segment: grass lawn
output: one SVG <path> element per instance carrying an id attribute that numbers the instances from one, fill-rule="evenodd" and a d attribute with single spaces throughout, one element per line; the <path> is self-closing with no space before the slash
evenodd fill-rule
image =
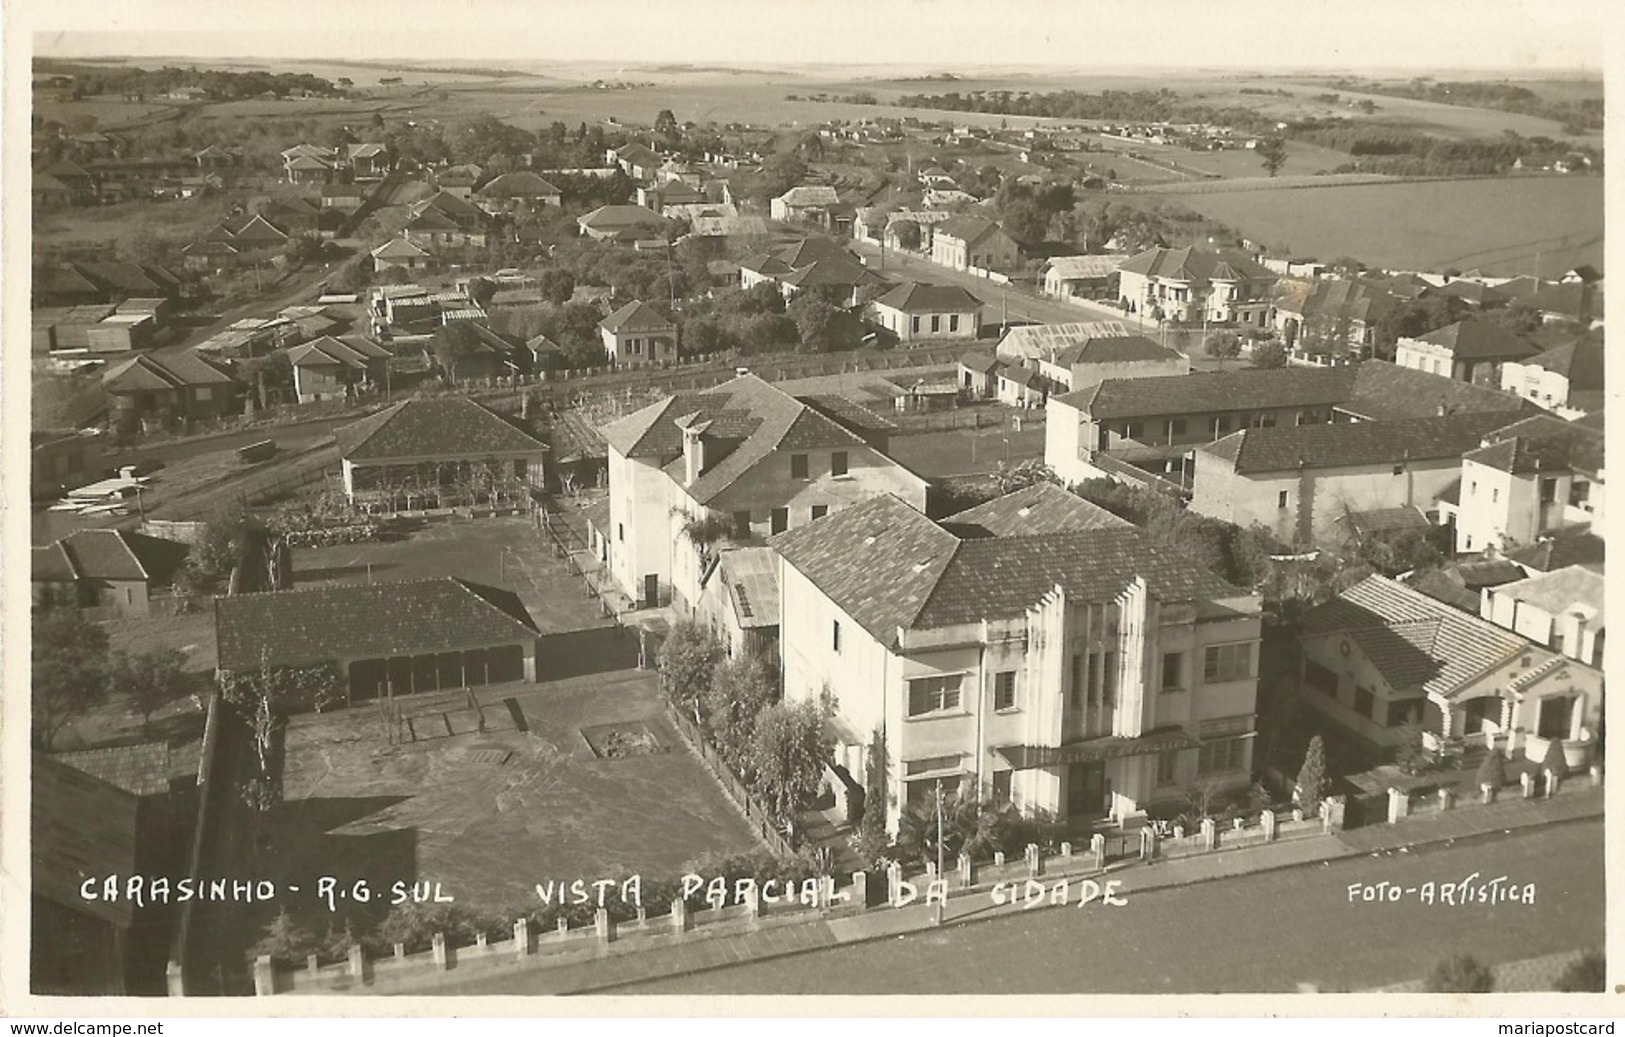
<path id="1" fill-rule="evenodd" d="M 175 616 L 135 617 L 108 621 L 102 624 L 109 636 L 112 651 L 136 653 L 159 647 L 176 648 L 187 655 L 186 670 L 200 672 L 212 672 L 216 664 L 216 644 L 213 608 L 205 608 L 199 611 Z"/>
<path id="2" fill-rule="evenodd" d="M 555 558 L 547 542 L 526 517 L 441 520 L 426 524 L 401 540 L 318 548 L 302 548 L 294 550 L 294 580 L 300 586 L 328 582 L 365 582 L 370 579 L 395 581 L 451 576 L 515 590 L 543 633 L 606 627 L 578 578 L 571 576 L 563 560 Z"/>
<path id="3" fill-rule="evenodd" d="M 491 909 L 537 905 L 535 883 L 640 873 L 649 877 L 675 875 L 703 854 L 747 851 L 757 846 L 744 821 L 664 721 L 654 674 L 632 670 L 542 685 L 505 685 L 481 690 L 489 728 L 390 746 L 377 712 L 366 707 L 296 719 L 286 738 L 285 805 L 279 825 L 279 849 L 270 873 L 281 882 L 311 882 L 319 875 L 366 879 L 375 889 L 399 880 L 436 881 L 460 903 Z M 667 752 L 616 759 L 597 759 L 580 731 L 586 726 L 644 720 Z M 288 906 L 320 920 L 326 909 L 296 897 Z M 453 720 L 459 731 L 469 728 L 466 714 Z M 367 910 L 381 914 L 388 907 L 374 902 Z M 516 710 L 529 730 L 516 727 Z"/>
<path id="4" fill-rule="evenodd" d="M 929 478 L 996 471 L 1001 460 L 1007 460 L 1013 464 L 1032 459 L 1043 459 L 1045 427 L 1041 424 L 1015 432 L 1005 428 L 961 429 L 891 437 L 889 451 L 893 458 L 919 475 Z"/>

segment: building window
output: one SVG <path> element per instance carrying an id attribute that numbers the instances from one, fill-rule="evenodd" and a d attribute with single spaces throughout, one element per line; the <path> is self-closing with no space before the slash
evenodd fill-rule
<path id="1" fill-rule="evenodd" d="M 791 471 L 791 477 L 797 479 L 807 479 L 809 470 L 807 454 L 792 454 L 790 459 Z"/>
<path id="2" fill-rule="evenodd" d="M 831 475 L 837 477 L 846 475 L 848 472 L 848 453 L 845 451 L 836 451 L 831 453 Z"/>
<path id="3" fill-rule="evenodd" d="M 1163 654 L 1162 665 L 1162 691 L 1174 691 L 1181 690 L 1183 686 L 1184 653 L 1176 652 L 1172 652 Z"/>
<path id="4" fill-rule="evenodd" d="M 1213 419 L 1212 427 L 1214 437 L 1218 438 L 1228 433 L 1230 429 L 1230 420 L 1228 416 L 1220 416 Z"/>
<path id="5" fill-rule="evenodd" d="M 1126 439 L 1138 441 L 1142 438 L 1144 431 L 1143 423 L 1139 422 L 1127 422 L 1123 427 L 1122 437 Z"/>
<path id="6" fill-rule="evenodd" d="M 1198 774 L 1203 776 L 1239 770 L 1244 767 L 1246 755 L 1246 738 L 1230 738 L 1205 743 L 1200 746 L 1198 756 Z"/>
<path id="7" fill-rule="evenodd" d="M 1167 426 L 1168 438 L 1172 438 L 1185 435 L 1187 431 L 1187 420 L 1184 418 L 1176 418 L 1168 421 Z"/>
<path id="8" fill-rule="evenodd" d="M 996 711 L 1002 711 L 1014 709 L 1016 704 L 1015 693 L 1016 672 L 1011 670 L 996 672 L 994 682 L 994 707 Z"/>
<path id="9" fill-rule="evenodd" d="M 919 334 L 921 325 L 919 316 L 916 316 L 911 319 L 911 334 Z"/>
<path id="10" fill-rule="evenodd" d="M 941 316 L 937 314 L 933 314 L 931 317 L 931 330 L 934 334 L 940 331 Z"/>
<path id="11" fill-rule="evenodd" d="M 949 316 L 949 333 L 956 333 L 959 329 L 959 321 L 960 319 L 958 314 L 953 314 Z"/>
<path id="12" fill-rule="evenodd" d="M 1403 464 L 1395 464 L 1392 468 L 1392 474 L 1396 476 L 1402 475 L 1404 472 L 1404 468 Z"/>
<path id="13" fill-rule="evenodd" d="M 959 710 L 961 701 L 961 690 L 962 674 L 940 677 L 920 678 L 908 681 L 908 717 L 916 717 Z"/>
<path id="14" fill-rule="evenodd" d="M 617 528 L 618 540 L 624 543 L 624 523 L 618 523 Z"/>
<path id="15" fill-rule="evenodd" d="M 1074 654 L 1071 659 L 1070 678 L 1071 701 L 1073 709 L 1082 709 L 1084 704 L 1083 693 L 1084 689 L 1082 667 L 1082 655 Z"/>
<path id="16" fill-rule="evenodd" d="M 1253 674 L 1253 642 L 1238 642 L 1206 647 L 1204 655 L 1204 681 L 1209 683 L 1252 678 Z"/>
<path id="17" fill-rule="evenodd" d="M 818 504 L 812 505 L 810 510 L 811 518 L 814 520 L 824 517 L 828 512 L 828 505 Z"/>
<path id="18" fill-rule="evenodd" d="M 1289 494 L 1287 490 L 1278 491 L 1278 509 L 1286 509 L 1288 506 Z"/>
<path id="19" fill-rule="evenodd" d="M 994 772 L 992 776 L 992 784 L 994 797 L 1001 802 L 1008 802 L 1011 796 L 1012 780 L 1014 771 L 1008 769 Z"/>
<path id="20" fill-rule="evenodd" d="M 1554 478 L 1546 478 L 1541 480 L 1540 493 L 1540 502 L 1543 504 L 1549 504 L 1555 501 L 1558 480 Z"/>
<path id="21" fill-rule="evenodd" d="M 1498 503 L 1499 495 L 1499 487 L 1495 488 L 1492 488 L 1492 503 Z"/>
<path id="22" fill-rule="evenodd" d="M 1373 692 L 1369 689 L 1357 686 L 1355 690 L 1355 698 L 1354 707 L 1356 712 L 1361 716 L 1369 719 L 1373 716 L 1375 696 Z"/>
<path id="23" fill-rule="evenodd" d="M 1178 761 L 1178 751 L 1170 751 L 1157 754 L 1156 784 L 1159 788 L 1173 785 L 1177 783 Z"/>
<path id="24" fill-rule="evenodd" d="M 1312 660 L 1307 660 L 1305 664 L 1305 684 L 1310 687 L 1328 696 L 1335 698 L 1337 694 L 1339 681 L 1337 674 L 1332 670 Z"/>
<path id="25" fill-rule="evenodd" d="M 841 651 L 841 625 L 838 619 L 832 622 L 832 649 L 838 655 Z"/>
<path id="26" fill-rule="evenodd" d="M 748 539 L 751 535 L 751 511 L 737 511 L 733 515 L 736 539 Z"/>
<path id="27" fill-rule="evenodd" d="M 1098 693 L 1101 681 L 1100 675 L 1101 652 L 1091 652 L 1088 656 L 1088 667 L 1086 687 L 1087 702 L 1092 705 L 1098 702 Z"/>
<path id="28" fill-rule="evenodd" d="M 1386 704 L 1386 727 L 1395 728 L 1419 720 L 1422 710 L 1421 701 L 1394 701 Z"/>
<path id="29" fill-rule="evenodd" d="M 905 762 L 905 776 L 912 777 L 939 772 L 951 772 L 958 769 L 962 758 L 961 754 L 953 754 L 933 757 L 929 757 Z"/>
<path id="30" fill-rule="evenodd" d="M 788 508 L 774 508 L 771 513 L 771 533 L 776 534 L 784 532 L 788 526 Z"/>

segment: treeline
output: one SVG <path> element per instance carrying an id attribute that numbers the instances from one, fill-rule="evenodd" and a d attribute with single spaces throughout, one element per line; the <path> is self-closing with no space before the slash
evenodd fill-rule
<path id="1" fill-rule="evenodd" d="M 897 100 L 898 105 L 905 107 L 1023 116 L 1118 121 L 1160 121 L 1173 118 L 1179 107 L 1180 97 L 1170 89 L 1155 91 L 1105 91 L 1097 95 L 1075 90 L 1040 93 L 1002 90 L 903 95 Z"/>
<path id="2" fill-rule="evenodd" d="M 178 88 L 191 86 L 203 89 L 210 100 L 231 100 L 255 97 L 268 93 L 281 97 L 293 95 L 342 96 L 343 91 L 330 80 L 307 73 L 273 72 L 262 70 L 234 71 L 166 66 L 155 70 L 98 66 L 53 65 L 35 69 L 42 74 L 73 75 L 72 96 L 76 99 L 109 95 L 142 99 L 159 96 Z"/>
<path id="3" fill-rule="evenodd" d="M 1554 101 L 1543 98 L 1533 90 L 1505 82 L 1437 82 L 1418 78 L 1406 83 L 1385 83 L 1344 78 L 1332 84 L 1338 89 L 1425 101 L 1455 106 L 1480 108 L 1548 119 L 1563 124 L 1565 133 L 1579 133 L 1604 129 L 1604 98 L 1584 98 L 1574 101 Z"/>

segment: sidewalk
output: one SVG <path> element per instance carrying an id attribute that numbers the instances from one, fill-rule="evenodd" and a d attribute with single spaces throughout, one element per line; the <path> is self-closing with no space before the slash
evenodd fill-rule
<path id="1" fill-rule="evenodd" d="M 638 944 L 612 943 L 589 960 L 505 962 L 473 973 L 453 970 L 427 981 L 361 988 L 358 992 L 415 994 L 498 976 L 497 968 L 524 979 L 528 994 L 606 993 L 623 985 L 704 971 L 746 961 L 761 961 L 836 945 L 864 942 L 936 929 L 936 905 L 923 905 L 924 877 L 917 879 L 921 899 L 903 908 L 876 906 L 865 912 L 820 919 L 767 916 L 749 931 L 706 934 L 702 929 L 679 939 L 668 934 L 653 935 Z M 1104 888 L 1108 881 L 1121 883 L 1114 891 L 1125 898 L 1156 890 L 1507 831 L 1603 816 L 1604 789 L 1586 788 L 1563 793 L 1550 800 L 1507 799 L 1489 806 L 1469 806 L 1432 816 L 1413 818 L 1396 825 L 1380 824 L 1330 836 L 1317 836 L 1144 864 L 1130 859 L 1109 865 L 1104 873 L 1066 873 L 1072 888 L 1069 906 L 1077 907 L 1078 887 L 1086 878 Z M 942 909 L 942 925 L 962 925 L 1048 906 L 992 902 L 990 882 L 983 878 L 974 890 L 954 892 Z M 1569 963 L 1567 956 L 1548 978 L 1545 958 L 1535 973 L 1506 964 L 1508 989 L 1535 989 L 1530 984 L 1548 983 Z M 1051 887 L 1063 874 L 1048 872 L 1037 880 Z M 1052 871 L 1059 858 L 1048 858 Z"/>

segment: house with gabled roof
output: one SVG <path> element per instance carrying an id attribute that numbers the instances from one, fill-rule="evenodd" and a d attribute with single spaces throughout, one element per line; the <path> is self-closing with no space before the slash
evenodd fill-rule
<path id="1" fill-rule="evenodd" d="M 931 237 L 931 258 L 934 263 L 960 271 L 971 270 L 1000 271 L 1014 269 L 1019 263 L 1021 246 L 994 221 L 983 217 L 968 215 L 957 215 L 933 225 Z"/>
<path id="2" fill-rule="evenodd" d="M 581 235 L 600 241 L 634 242 L 645 240 L 662 239 L 667 225 L 665 220 L 657 213 L 638 205 L 604 205 L 581 216 L 577 220 Z"/>
<path id="3" fill-rule="evenodd" d="M 410 398 L 335 430 L 345 492 L 352 500 L 392 496 L 408 488 L 424 493 L 448 492 L 475 479 L 521 489 L 545 487 L 546 444 L 511 420 L 466 397 Z"/>
<path id="4" fill-rule="evenodd" d="M 1506 420 L 1503 415 L 1470 413 L 1395 421 L 1302 425 L 1244 429 L 1198 447 L 1189 509 L 1242 527 L 1263 526 L 1285 544 L 1330 546 L 1365 534 L 1384 522 L 1392 528 L 1427 526 L 1426 513 L 1438 514 L 1438 496 L 1460 477 L 1461 457 Z"/>
<path id="5" fill-rule="evenodd" d="M 542 211 L 548 206 L 562 205 L 562 193 L 560 189 L 528 169 L 498 175 L 474 192 L 474 197 L 488 208 L 510 214 L 532 214 Z"/>
<path id="6" fill-rule="evenodd" d="M 679 328 L 670 315 L 654 305 L 640 300 L 634 300 L 615 310 L 598 324 L 606 356 L 613 366 L 676 362 L 679 356 Z"/>
<path id="7" fill-rule="evenodd" d="M 274 669 L 334 666 L 342 673 L 348 702 L 353 703 L 429 691 L 536 680 L 540 631 L 518 596 L 511 591 L 450 576 L 422 580 L 332 584 L 215 598 L 215 620 L 219 670 L 222 675 L 255 672 L 263 666 Z"/>
<path id="8" fill-rule="evenodd" d="M 1603 673 L 1386 577 L 1374 574 L 1303 616 L 1300 638 L 1303 660 L 1298 689 L 1303 702 L 1350 733 L 1379 749 L 1391 749 L 1401 743 L 1406 723 L 1419 723 L 1430 746 L 1461 740 L 1540 763 L 1552 741 L 1564 742 L 1577 767 L 1584 762 L 1585 748 L 1596 736 L 1602 713 Z"/>
<path id="9" fill-rule="evenodd" d="M 654 178 L 663 163 L 662 156 L 647 146 L 634 142 L 612 150 L 606 154 L 606 161 L 619 167 L 629 178 L 642 181 Z"/>
<path id="10" fill-rule="evenodd" d="M 359 389 L 372 383 L 374 376 L 381 373 L 392 354 L 382 346 L 361 337 L 344 340 L 324 335 L 288 349 L 287 355 L 293 370 L 296 399 L 300 403 L 353 398 Z"/>
<path id="11" fill-rule="evenodd" d="M 833 230 L 833 211 L 842 203 L 834 187 L 826 185 L 799 185 L 770 200 L 769 213 L 771 219 L 782 222 L 791 222 L 811 224 L 827 231 Z"/>
<path id="12" fill-rule="evenodd" d="M 1205 251 L 1190 247 L 1178 249 L 1155 247 L 1130 257 L 1118 267 L 1120 300 L 1125 311 L 1185 323 L 1235 323 L 1267 328 L 1271 306 L 1269 291 L 1277 276 L 1242 250 Z"/>
<path id="13" fill-rule="evenodd" d="M 343 149 L 343 159 L 350 167 L 356 180 L 374 180 L 384 178 L 393 166 L 393 158 L 386 145 L 377 142 L 347 143 Z"/>
<path id="14" fill-rule="evenodd" d="M 877 322 L 904 342 L 922 339 L 975 339 L 979 335 L 984 304 L 964 287 L 911 283 L 903 283 L 876 296 L 868 303 Z"/>
<path id="15" fill-rule="evenodd" d="M 422 245 L 414 242 L 403 235 L 392 239 L 370 251 L 369 255 L 375 272 L 381 273 L 391 270 L 434 270 L 440 266 L 440 261 L 434 253 Z"/>
<path id="16" fill-rule="evenodd" d="M 1486 434 L 1478 447 L 1462 454 L 1459 504 L 1449 512 L 1456 528 L 1456 549 L 1461 552 L 1482 551 L 1489 548 L 1505 551 L 1532 544 L 1544 536 L 1573 527 L 1605 528 L 1605 437 L 1602 431 L 1544 414 L 1505 425 Z"/>
<path id="17" fill-rule="evenodd" d="M 865 266 L 857 257 L 831 238 L 813 236 L 769 252 L 750 255 L 739 260 L 740 286 L 746 290 L 766 281 L 779 286 L 782 295 L 788 300 L 801 290 L 817 288 L 840 295 L 848 305 L 856 305 L 861 291 L 879 289 L 891 283 L 889 279 Z"/>
<path id="18" fill-rule="evenodd" d="M 1370 356 L 1375 346 L 1377 324 L 1401 304 L 1401 299 L 1381 289 L 1380 283 L 1359 279 L 1280 281 L 1275 291 L 1273 324 L 1293 358 L 1305 362 L 1330 364 L 1352 356 L 1358 358 Z"/>
<path id="19" fill-rule="evenodd" d="M 108 397 L 111 417 L 115 427 L 127 427 L 140 421 L 153 420 L 165 423 L 217 419 L 235 411 L 238 382 L 227 367 L 194 353 L 163 355 L 142 353 L 111 367 L 102 374 L 102 390 Z"/>
<path id="20" fill-rule="evenodd" d="M 1063 300 L 1088 300 L 1114 302 L 1120 297 L 1118 270 L 1127 257 L 1119 254 L 1061 256 L 1050 259 L 1045 265 L 1043 273 L 1043 290 L 1046 295 Z"/>
<path id="21" fill-rule="evenodd" d="M 939 519 L 939 524 L 948 531 L 965 539 L 995 536 L 1021 536 L 1085 530 L 1123 528 L 1133 525 L 1100 506 L 1047 481 L 1041 481 Z"/>
<path id="22" fill-rule="evenodd" d="M 1564 418 L 1572 418 L 1601 409 L 1604 402 L 1605 373 L 1604 334 L 1600 327 L 1588 331 L 1569 342 L 1561 343 L 1524 360 L 1503 362 L 1500 388 L 1530 400 Z"/>
<path id="23" fill-rule="evenodd" d="M 1605 669 L 1606 583 L 1602 573 L 1582 565 L 1573 565 L 1484 589 L 1478 613 L 1486 619 L 1570 658 L 1600 670 Z"/>
<path id="24" fill-rule="evenodd" d="M 770 658 L 776 656 L 779 624 L 778 556 L 766 545 L 720 550 L 715 571 L 702 589 L 698 611 L 698 618 L 722 644 L 729 658 L 757 657 Z"/>
<path id="25" fill-rule="evenodd" d="M 923 510 L 927 482 L 874 448 L 865 438 L 821 409 L 801 401 L 756 376 L 746 374 L 704 392 L 682 392 L 605 426 L 611 509 L 610 571 L 631 599 L 652 605 L 671 601 L 682 614 L 692 614 L 722 547 L 755 545 L 762 537 L 807 523 L 877 494 L 895 494 Z M 726 537 L 695 537 L 689 534 L 709 517 L 729 528 Z"/>
<path id="26" fill-rule="evenodd" d="M 489 221 L 489 215 L 471 202 L 449 191 L 442 190 L 427 198 L 408 205 L 408 218 L 413 219 L 432 211 L 449 220 L 469 234 L 483 233 Z"/>
<path id="27" fill-rule="evenodd" d="M 1139 818 L 1152 805 L 1177 799 L 1198 779 L 1224 787 L 1249 783 L 1257 701 L 1258 598 L 1128 524 L 1062 524 L 1051 532 L 999 534 L 957 524 L 952 531 L 891 496 L 879 496 L 769 540 L 780 557 L 780 657 L 786 702 L 815 701 L 833 692 L 836 762 L 855 774 L 865 773 L 874 744 L 883 745 L 888 801 L 875 804 L 894 833 L 903 810 L 925 801 L 937 786 L 1007 799 L 1026 813 L 1044 812 L 1086 833 L 1099 821 Z"/>
<path id="28" fill-rule="evenodd" d="M 1502 367 L 1506 363 L 1524 361 L 1540 352 L 1539 348 L 1518 336 L 1499 323 L 1486 318 L 1473 317 L 1414 338 L 1402 337 L 1397 341 L 1395 362 L 1400 366 L 1442 375 L 1465 382 L 1500 388 Z"/>
<path id="29" fill-rule="evenodd" d="M 469 230 L 437 207 L 427 207 L 408 219 L 400 235 L 411 243 L 430 250 L 441 249 L 484 248 L 488 239 L 482 225 Z"/>
<path id="30" fill-rule="evenodd" d="M 1006 363 L 1032 367 L 1059 392 L 1074 391 L 1110 378 L 1164 377 L 1187 374 L 1190 370 L 1189 358 L 1142 335 L 1130 333 L 1117 322 L 1080 322 L 1054 325 L 1035 325 L 1011 329 L 997 346 L 997 355 Z"/>
<path id="31" fill-rule="evenodd" d="M 83 528 L 46 546 L 32 548 L 31 567 L 32 604 L 36 608 L 107 608 L 121 616 L 143 616 L 149 614 L 149 603 L 155 591 L 168 588 L 188 552 L 187 544 L 120 529 Z"/>

